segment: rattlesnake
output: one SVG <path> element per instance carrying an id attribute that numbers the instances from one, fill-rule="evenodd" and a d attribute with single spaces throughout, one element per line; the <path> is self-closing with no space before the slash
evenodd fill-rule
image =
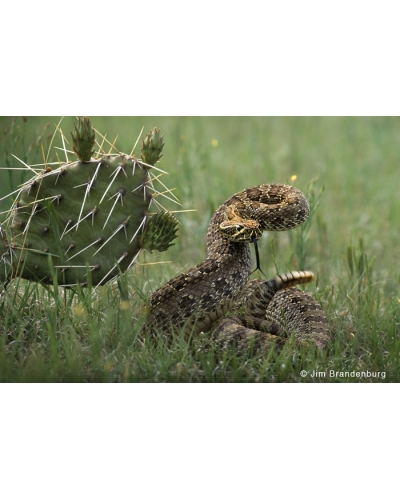
<path id="1" fill-rule="evenodd" d="M 211 331 L 212 338 L 218 343 L 224 345 L 234 344 L 240 350 L 248 347 L 252 342 L 258 348 L 268 348 L 275 339 L 279 344 L 294 331 L 297 339 L 309 340 L 319 348 L 325 348 L 329 339 L 328 321 L 321 307 L 312 297 L 293 287 L 312 280 L 313 276 L 311 272 L 294 272 L 279 276 L 269 281 L 249 280 L 251 272 L 251 256 L 249 243 L 258 239 L 264 230 L 281 231 L 296 227 L 306 220 L 309 214 L 309 206 L 302 192 L 296 188 L 281 184 L 262 184 L 239 192 L 228 199 L 217 209 L 211 219 L 207 234 L 208 257 L 203 262 L 172 279 L 151 295 L 146 306 L 147 315 L 145 331 L 167 333 L 183 329 L 194 334 Z M 231 315 L 225 317 L 229 310 Z"/>

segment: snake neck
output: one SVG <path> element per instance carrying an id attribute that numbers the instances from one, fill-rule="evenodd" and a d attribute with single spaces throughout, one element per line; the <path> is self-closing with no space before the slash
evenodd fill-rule
<path id="1" fill-rule="evenodd" d="M 225 217 L 226 209 L 225 203 L 217 209 L 210 221 L 207 234 L 207 259 L 214 260 L 224 267 L 230 265 L 234 268 L 239 268 L 243 276 L 244 283 L 248 281 L 251 271 L 251 255 L 249 243 L 244 242 L 234 242 L 227 239 L 221 232 L 219 228 Z"/>

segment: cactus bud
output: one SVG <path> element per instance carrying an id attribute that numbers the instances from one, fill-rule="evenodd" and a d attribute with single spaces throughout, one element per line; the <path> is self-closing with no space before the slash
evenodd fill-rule
<path id="1" fill-rule="evenodd" d="M 152 250 L 156 250 L 160 252 L 166 251 L 169 247 L 173 245 L 172 241 L 177 237 L 177 228 L 178 220 L 169 212 L 164 211 L 156 214 L 151 217 L 143 233 L 140 237 L 140 247 L 145 249 L 152 253 Z"/>
<path id="2" fill-rule="evenodd" d="M 164 146 L 163 140 L 164 136 L 160 134 L 160 128 L 154 128 L 149 131 L 145 137 L 142 142 L 141 154 L 141 158 L 143 162 L 149 165 L 154 165 L 163 156 L 161 153 Z"/>
<path id="3" fill-rule="evenodd" d="M 93 148 L 95 143 L 95 133 L 92 126 L 90 120 L 86 117 L 78 118 L 78 122 L 74 124 L 74 130 L 71 134 L 73 143 L 73 149 L 82 163 L 90 162 L 92 155 L 94 152 Z"/>

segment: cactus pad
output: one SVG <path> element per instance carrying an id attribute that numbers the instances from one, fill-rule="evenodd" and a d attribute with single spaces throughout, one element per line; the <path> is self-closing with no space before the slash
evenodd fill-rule
<path id="1" fill-rule="evenodd" d="M 92 158 L 95 136 L 89 120 L 83 119 L 78 122 L 72 134 L 73 148 L 80 160 L 62 165 L 54 169 L 47 167 L 23 185 L 11 209 L 10 216 L 0 233 L 0 280 L 17 275 L 27 279 L 50 284 L 56 279 L 60 285 L 86 285 L 89 281 L 94 285 L 102 285 L 130 267 L 136 259 L 141 248 L 162 251 L 166 250 L 176 236 L 176 218 L 167 212 L 149 216 L 149 209 L 153 199 L 150 161 L 157 162 L 164 144 L 157 128 L 150 131 L 143 142 L 142 155 L 146 162 L 124 154 L 104 155 L 96 159 Z"/>

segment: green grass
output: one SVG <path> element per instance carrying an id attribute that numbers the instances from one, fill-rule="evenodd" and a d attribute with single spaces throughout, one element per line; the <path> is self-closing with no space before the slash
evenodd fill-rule
<path id="1" fill-rule="evenodd" d="M 94 118 L 92 123 L 112 141 L 118 135 L 117 148 L 129 153 L 141 129 L 159 126 L 165 135 L 164 155 L 159 165 L 170 173 L 163 180 L 176 194 L 185 208 L 198 211 L 178 214 L 181 225 L 178 243 L 163 254 L 142 254 L 138 265 L 122 278 L 122 295 L 116 282 L 96 291 L 88 289 L 72 291 L 16 280 L 0 293 L 0 380 L 4 382 L 117 382 L 341 382 L 400 381 L 399 225 L 400 209 L 398 162 L 400 155 L 400 120 L 396 118 L 328 118 L 122 117 Z M 322 305 L 329 319 L 334 336 L 327 352 L 298 351 L 288 344 L 280 353 L 272 351 L 264 357 L 216 351 L 205 336 L 186 341 L 182 335 L 175 336 L 168 346 L 160 338 L 154 343 L 140 334 L 142 300 L 176 274 L 203 260 L 206 254 L 205 235 L 212 212 L 227 198 L 243 188 L 267 182 L 292 183 L 305 192 L 313 207 L 312 217 L 306 224 L 291 232 L 265 235 L 260 243 L 262 269 L 269 276 L 292 269 L 309 269 L 318 276 L 315 283 L 305 287 Z M 20 167 L 12 153 L 28 164 L 42 163 L 58 118 L 4 118 L 0 119 L 0 155 L 4 167 Z M 1 170 L 0 199 L 29 177 L 25 172 Z M 63 134 L 68 135 L 74 119 L 66 118 L 62 123 Z M 1 213 L 9 208 L 11 200 L 0 201 Z M 385 372 L 385 378 L 369 377 L 368 373 Z M 356 373 L 365 372 L 367 376 L 358 379 Z M 168 209 L 180 208 L 166 202 Z M 349 372 L 346 377 L 335 372 Z M 302 369 L 309 373 L 301 378 Z"/>

